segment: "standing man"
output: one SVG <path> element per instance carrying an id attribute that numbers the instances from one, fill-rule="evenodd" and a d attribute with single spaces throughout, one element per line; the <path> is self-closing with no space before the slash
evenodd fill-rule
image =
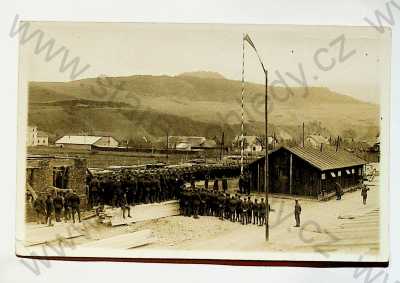
<path id="1" fill-rule="evenodd" d="M 49 193 L 45 202 L 46 208 L 46 223 L 48 223 L 48 226 L 52 226 L 55 225 L 51 223 L 52 218 L 52 214 L 54 210 L 54 207 L 53 200 L 50 194 Z"/>
<path id="2" fill-rule="evenodd" d="M 55 216 L 56 222 L 61 222 L 61 215 L 64 203 L 63 204 L 63 200 L 61 196 L 61 192 L 57 192 L 57 194 L 53 201 L 54 206 Z"/>
<path id="3" fill-rule="evenodd" d="M 337 200 L 341 200 L 342 193 L 342 189 L 341 185 L 337 182 L 335 182 L 336 194 Z"/>
<path id="4" fill-rule="evenodd" d="M 89 195 L 90 203 L 90 207 L 96 206 L 98 202 L 98 193 L 99 183 L 97 178 L 95 177 L 91 180 L 89 190 L 90 188 Z"/>
<path id="5" fill-rule="evenodd" d="M 214 191 L 218 191 L 219 189 L 218 179 L 216 179 L 214 180 L 213 189 Z"/>
<path id="6" fill-rule="evenodd" d="M 36 218 L 37 224 L 41 224 L 43 223 L 43 219 L 45 216 L 45 207 L 44 202 L 42 196 L 38 196 L 33 202 L 33 207 L 36 213 Z"/>
<path id="7" fill-rule="evenodd" d="M 265 224 L 266 216 L 266 203 L 264 202 L 264 198 L 261 198 L 261 201 L 259 205 L 259 220 L 260 224 L 258 225 L 263 226 Z"/>
<path id="8" fill-rule="evenodd" d="M 236 220 L 237 222 L 241 222 L 241 218 L 243 215 L 243 202 L 241 198 L 239 197 L 241 196 L 236 196 Z"/>
<path id="9" fill-rule="evenodd" d="M 222 188 L 224 193 L 226 193 L 228 189 L 228 181 L 226 177 L 224 176 L 223 175 L 222 184 Z"/>
<path id="10" fill-rule="evenodd" d="M 204 186 L 205 189 L 208 190 L 209 177 L 209 173 L 208 171 L 205 175 Z"/>
<path id="11" fill-rule="evenodd" d="M 201 198 L 198 189 L 194 189 L 193 192 L 192 198 L 193 208 L 193 217 L 196 219 L 200 218 L 199 217 L 199 211 L 201 204 Z"/>
<path id="12" fill-rule="evenodd" d="M 258 225 L 259 211 L 259 206 L 258 199 L 255 199 L 255 201 L 253 205 L 252 204 L 253 220 L 253 224 L 254 224 Z"/>
<path id="13" fill-rule="evenodd" d="M 239 188 L 239 192 L 241 195 L 244 191 L 244 184 L 245 180 L 244 179 L 244 175 L 242 174 L 240 174 L 238 184 Z"/>
<path id="14" fill-rule="evenodd" d="M 294 211 L 296 224 L 295 227 L 300 227 L 300 221 L 301 207 L 297 199 L 295 201 L 295 206 Z"/>
<path id="15" fill-rule="evenodd" d="M 125 191 L 121 197 L 120 196 L 119 204 L 121 208 L 122 212 L 123 219 L 125 219 L 125 211 L 128 211 L 128 217 L 131 218 L 130 211 L 130 206 L 128 204 L 127 198 L 127 194 Z"/>
<path id="16" fill-rule="evenodd" d="M 367 197 L 367 193 L 369 190 L 369 189 L 366 185 L 361 182 L 363 181 L 360 181 L 362 189 L 361 190 L 361 194 L 363 201 L 363 205 L 366 205 Z"/>
<path id="17" fill-rule="evenodd" d="M 80 199 L 78 195 L 73 191 L 70 197 L 71 206 L 72 214 L 72 219 L 74 224 L 75 222 L 75 213 L 79 214 L 78 215 L 78 219 L 80 223 L 81 222 L 80 213 Z"/>
<path id="18" fill-rule="evenodd" d="M 252 216 L 253 204 L 251 200 L 251 198 L 249 195 L 247 202 L 247 224 L 251 224 L 252 222 Z"/>
<path id="19" fill-rule="evenodd" d="M 249 201 L 245 199 L 244 199 L 242 203 L 242 215 L 241 217 L 242 225 L 248 224 L 248 215 L 249 205 Z"/>
<path id="20" fill-rule="evenodd" d="M 71 198 L 70 200 L 71 194 L 69 190 L 66 193 L 64 200 L 64 218 L 65 222 L 66 222 L 71 219 Z"/>
<path id="21" fill-rule="evenodd" d="M 229 201 L 229 209 L 230 221 L 235 222 L 236 218 L 235 216 L 236 202 L 234 196 L 231 196 L 231 197 Z"/>

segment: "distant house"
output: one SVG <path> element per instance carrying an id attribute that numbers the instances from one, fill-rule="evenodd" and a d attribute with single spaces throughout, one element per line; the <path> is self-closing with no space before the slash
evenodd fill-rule
<path id="1" fill-rule="evenodd" d="M 263 149 L 262 144 L 261 137 L 255 136 L 243 136 L 243 148 L 245 153 L 261 152 Z M 242 139 L 241 135 L 235 137 L 233 143 L 233 147 L 240 150 L 242 145 Z"/>
<path id="2" fill-rule="evenodd" d="M 263 142 L 263 137 L 255 136 L 243 136 L 243 144 L 245 154 L 261 152 L 263 151 L 263 146 L 264 140 Z M 233 147 L 240 150 L 241 146 L 241 140 L 242 142 L 241 136 L 236 136 L 234 139 L 233 143 Z M 277 143 L 277 140 L 273 137 L 269 136 L 268 139 L 268 144 L 270 149 L 274 147 Z"/>
<path id="3" fill-rule="evenodd" d="M 28 126 L 27 129 L 27 140 L 26 142 L 27 146 L 48 146 L 48 135 L 43 132 L 41 132 L 39 131 L 37 126 Z"/>
<path id="4" fill-rule="evenodd" d="M 118 147 L 118 141 L 110 136 L 87 136 L 81 135 L 83 136 L 64 136 L 56 141 L 55 144 L 61 147 L 79 149 L 86 149 L 90 150 L 96 147 L 115 148 Z"/>
<path id="5" fill-rule="evenodd" d="M 305 140 L 305 144 L 314 148 L 320 148 L 321 144 L 326 145 L 330 144 L 329 143 L 329 139 L 326 138 L 320 135 L 308 135 Z"/>
<path id="6" fill-rule="evenodd" d="M 49 138 L 47 134 L 43 132 L 39 131 L 37 135 L 37 145 L 44 146 L 48 146 L 48 140 Z"/>
<path id="7" fill-rule="evenodd" d="M 217 147 L 216 141 L 199 136 L 169 136 L 168 139 L 168 146 L 170 149 L 183 150 L 194 150 L 209 149 L 213 149 Z"/>

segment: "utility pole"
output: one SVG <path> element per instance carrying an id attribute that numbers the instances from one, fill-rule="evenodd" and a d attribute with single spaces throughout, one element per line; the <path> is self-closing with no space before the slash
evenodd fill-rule
<path id="1" fill-rule="evenodd" d="M 224 142 L 224 132 L 222 132 L 222 135 L 220 149 L 220 161 L 222 161 L 223 154 Z"/>
<path id="2" fill-rule="evenodd" d="M 305 126 L 303 121 L 302 128 L 302 146 L 304 149 L 305 145 Z"/>
<path id="3" fill-rule="evenodd" d="M 169 153 L 168 155 L 169 151 L 169 133 L 167 130 L 167 133 L 166 138 L 167 136 L 166 145 L 166 156 L 167 164 L 168 166 L 169 157 Z"/>
<path id="4" fill-rule="evenodd" d="M 266 228 L 265 235 L 266 241 L 269 241 L 269 201 L 268 197 L 269 191 L 269 171 L 268 150 L 268 103 L 267 105 L 268 97 L 268 71 L 265 71 L 265 142 L 266 148 L 265 152 L 264 181 L 264 186 L 266 202 Z"/>

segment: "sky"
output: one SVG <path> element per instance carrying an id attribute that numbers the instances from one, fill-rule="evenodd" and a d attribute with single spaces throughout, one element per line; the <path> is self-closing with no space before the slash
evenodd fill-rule
<path id="1" fill-rule="evenodd" d="M 378 103 L 381 94 L 382 84 L 387 83 L 390 40 L 386 33 L 382 35 L 374 29 L 367 27 L 289 26 L 255 25 L 187 24 L 100 23 L 56 22 L 28 22 L 29 28 L 28 35 L 37 30 L 43 31 L 43 43 L 54 38 L 54 51 L 63 46 L 68 50 L 71 59 L 77 55 L 80 59 L 80 68 L 87 64 L 91 66 L 76 79 L 101 76 L 160 75 L 172 76 L 189 71 L 215 71 L 229 79 L 240 80 L 242 71 L 242 41 L 243 33 L 248 33 L 255 45 L 269 73 L 269 82 L 279 86 L 277 71 L 281 74 L 288 85 L 295 86 L 324 86 L 343 94 L 349 95 L 364 101 Z M 37 36 L 20 45 L 20 70 L 28 81 L 70 81 L 70 71 L 60 72 L 61 53 L 49 61 L 45 60 L 46 51 L 34 52 L 39 38 Z M 245 80 L 251 82 L 264 83 L 264 76 L 255 53 L 249 45 L 245 43 Z M 332 64 L 329 70 L 322 69 Z"/>

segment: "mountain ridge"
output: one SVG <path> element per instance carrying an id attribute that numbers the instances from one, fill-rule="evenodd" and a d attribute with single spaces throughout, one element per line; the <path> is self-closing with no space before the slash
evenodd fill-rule
<path id="1" fill-rule="evenodd" d="M 224 78 L 189 76 L 183 74 L 176 76 L 135 75 L 122 77 L 108 77 L 90 78 L 67 82 L 29 82 L 29 111 L 36 115 L 29 115 L 30 123 L 43 124 L 37 113 L 53 114 L 62 117 L 60 127 L 67 132 L 72 129 L 68 125 L 69 114 L 62 111 L 73 111 L 78 109 L 81 120 L 91 115 L 96 116 L 102 116 L 95 111 L 105 111 L 95 105 L 94 101 L 118 103 L 116 105 L 104 107 L 117 112 L 119 103 L 125 103 L 120 109 L 132 107 L 133 111 L 142 111 L 158 115 L 159 119 L 169 119 L 181 127 L 185 125 L 178 120 L 187 119 L 194 127 L 198 124 L 201 129 L 206 123 L 216 127 L 220 125 L 233 125 L 234 128 L 241 123 L 240 116 L 241 109 L 240 104 L 241 82 Z M 371 131 L 370 127 L 379 128 L 379 106 L 371 103 L 361 101 L 348 95 L 337 93 L 325 87 L 311 87 L 307 88 L 295 87 L 288 89 L 281 87 L 269 87 L 270 100 L 269 105 L 269 121 L 276 126 L 290 130 L 292 136 L 297 135 L 295 128 L 303 122 L 308 123 L 319 122 L 333 135 L 339 134 L 349 129 L 355 129 L 359 136 L 367 135 Z M 264 85 L 248 82 L 245 86 L 245 121 L 249 126 L 254 123 L 254 133 L 263 132 L 264 112 L 264 93 L 265 89 Z M 119 137 L 124 134 L 122 129 L 113 129 L 113 119 L 119 119 L 128 120 L 125 116 L 110 114 L 109 121 L 110 134 L 117 133 Z M 81 100 L 88 104 L 84 111 L 74 105 L 62 108 L 62 101 L 74 101 Z M 149 128 L 156 123 L 158 119 L 152 119 L 139 131 L 147 134 L 151 132 Z M 54 126 L 46 127 L 46 131 L 55 131 Z M 75 127 L 80 127 L 82 123 L 75 123 Z M 179 134 L 179 128 L 175 127 L 177 134 Z M 153 135 L 161 134 L 156 131 Z M 193 72 L 182 73 L 187 75 Z"/>

